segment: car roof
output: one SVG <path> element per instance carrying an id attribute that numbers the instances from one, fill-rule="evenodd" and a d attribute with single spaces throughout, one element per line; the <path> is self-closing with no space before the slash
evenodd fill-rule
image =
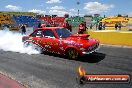
<path id="1" fill-rule="evenodd" d="M 64 28 L 62 27 L 46 27 L 42 28 L 37 28 L 37 30 L 41 29 L 42 30 L 48 29 L 55 30 L 55 29 Z"/>

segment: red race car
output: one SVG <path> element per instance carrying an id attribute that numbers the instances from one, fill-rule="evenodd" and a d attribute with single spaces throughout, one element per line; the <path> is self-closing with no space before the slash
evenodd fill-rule
<path id="1" fill-rule="evenodd" d="M 35 49 L 41 52 L 46 51 L 53 53 L 62 54 L 66 55 L 67 57 L 71 59 L 75 59 L 79 57 L 80 56 L 87 54 L 89 54 L 96 51 L 99 47 L 99 41 L 95 39 L 89 38 L 88 39 L 89 35 L 87 34 L 71 34 L 71 32 L 68 32 L 70 31 L 64 28 L 58 27 L 46 27 L 44 28 L 39 28 L 37 29 L 32 33 L 28 36 L 24 36 L 22 39 L 23 42 L 25 46 L 29 46 L 30 45 L 35 47 Z"/>

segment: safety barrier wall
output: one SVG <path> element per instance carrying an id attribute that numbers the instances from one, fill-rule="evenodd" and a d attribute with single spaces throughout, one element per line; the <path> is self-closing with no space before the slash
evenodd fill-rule
<path id="1" fill-rule="evenodd" d="M 90 38 L 95 38 L 99 40 L 101 44 L 109 44 L 112 45 L 110 44 L 115 45 L 132 46 L 132 31 L 127 31 L 129 32 L 125 31 L 127 32 L 120 31 L 116 31 L 108 30 L 109 31 L 104 30 L 102 31 L 87 31 L 86 34 L 87 32 L 90 36 Z"/>
<path id="2" fill-rule="evenodd" d="M 115 27 L 105 27 L 105 30 L 115 30 Z M 124 27 L 123 28 L 122 26 L 121 31 L 128 31 L 128 26 Z"/>

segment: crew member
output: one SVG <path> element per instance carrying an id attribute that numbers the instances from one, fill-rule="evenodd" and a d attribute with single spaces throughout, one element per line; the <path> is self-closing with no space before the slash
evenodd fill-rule
<path id="1" fill-rule="evenodd" d="M 71 33 L 72 31 L 72 25 L 70 23 L 68 28 L 70 31 Z"/>
<path id="2" fill-rule="evenodd" d="M 98 28 L 100 30 L 102 30 L 102 22 L 100 22 Z"/>
<path id="3" fill-rule="evenodd" d="M 63 27 L 67 29 L 71 32 L 72 31 L 72 27 L 68 22 L 67 20 L 66 23 L 63 24 Z"/>
<path id="4" fill-rule="evenodd" d="M 115 30 L 119 29 L 118 28 L 118 24 L 116 22 L 115 24 Z"/>
<path id="5" fill-rule="evenodd" d="M 25 35 L 26 33 L 26 27 L 23 23 L 21 27 L 22 33 L 22 35 Z"/>
<path id="6" fill-rule="evenodd" d="M 79 24 L 78 34 L 83 34 L 84 32 L 85 30 L 86 32 L 86 24 L 83 22 Z"/>
<path id="7" fill-rule="evenodd" d="M 52 22 L 51 23 L 51 27 L 56 27 L 56 25 L 54 21 Z"/>
<path id="8" fill-rule="evenodd" d="M 45 25 L 47 24 L 43 23 L 41 24 L 41 28 L 43 28 L 47 26 Z"/>
<path id="9" fill-rule="evenodd" d="M 42 28 L 41 25 L 41 23 L 39 23 L 38 26 L 38 28 Z"/>

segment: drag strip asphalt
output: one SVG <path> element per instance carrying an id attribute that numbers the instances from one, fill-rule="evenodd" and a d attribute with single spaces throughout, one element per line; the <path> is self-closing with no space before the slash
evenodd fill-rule
<path id="1" fill-rule="evenodd" d="M 132 88 L 132 84 L 90 84 L 80 85 L 76 82 L 76 78 L 78 73 L 78 68 L 80 65 L 86 70 L 87 74 L 128 74 L 132 75 L 132 48 L 125 48 L 119 47 L 105 46 L 103 45 L 97 53 L 94 53 L 90 55 L 84 56 L 86 57 L 81 57 L 80 60 L 71 60 L 67 59 L 63 56 L 59 55 L 47 54 L 40 54 L 32 55 L 17 53 L 13 52 L 9 52 L 0 50 L 0 72 L 4 74 L 8 75 L 14 79 L 20 82 L 24 85 L 28 86 L 30 88 L 106 88 L 107 85 L 107 88 Z"/>

